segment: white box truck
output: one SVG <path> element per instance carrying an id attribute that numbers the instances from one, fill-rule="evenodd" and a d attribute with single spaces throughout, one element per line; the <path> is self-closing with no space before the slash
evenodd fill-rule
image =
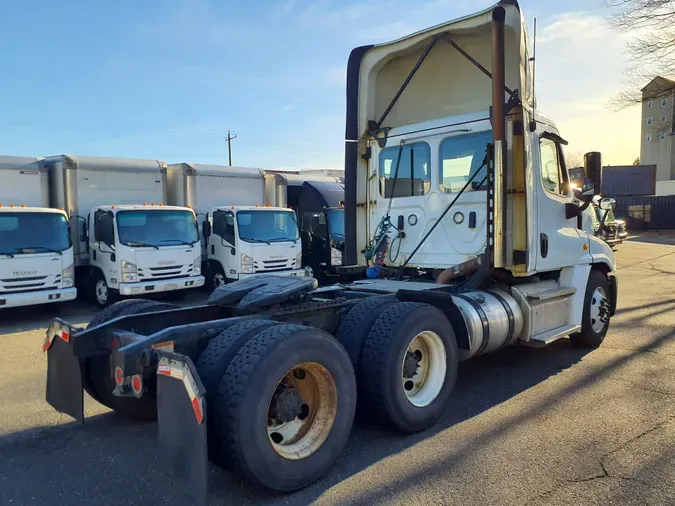
<path id="1" fill-rule="evenodd" d="M 62 210 L 48 208 L 48 182 L 47 173 L 41 159 L 26 157 L 0 156 L 0 309 L 39 304 L 69 301 L 76 298 L 77 292 L 74 286 L 74 258 L 66 213 Z"/>
<path id="2" fill-rule="evenodd" d="M 207 285 L 216 288 L 228 282 L 264 273 L 274 273 L 280 275 L 303 276 L 305 271 L 301 269 L 302 247 L 299 237 L 295 212 L 286 207 L 286 182 L 283 177 L 255 168 L 180 163 L 167 166 L 168 195 L 170 204 L 186 206 L 195 210 L 202 225 L 205 266 L 204 271 L 207 276 Z"/>
<path id="3" fill-rule="evenodd" d="M 135 296 L 189 289 L 203 286 L 204 278 L 201 274 L 201 252 L 196 215 L 190 208 L 166 206 L 166 165 L 161 161 L 59 155 L 46 158 L 45 163 L 49 170 L 50 199 L 52 207 L 63 208 L 69 217 L 75 250 L 75 266 L 77 283 L 100 308 L 111 304 L 120 296 Z"/>

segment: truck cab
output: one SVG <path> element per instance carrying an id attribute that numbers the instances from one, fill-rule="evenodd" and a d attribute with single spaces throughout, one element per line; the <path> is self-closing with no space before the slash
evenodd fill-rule
<path id="1" fill-rule="evenodd" d="M 104 307 L 118 295 L 134 296 L 201 287 L 204 283 L 204 278 L 201 274 L 201 249 L 195 213 L 191 209 L 179 207 L 158 205 L 106 205 L 93 208 L 87 219 L 91 270 L 89 288 L 96 303 Z"/>
<path id="2" fill-rule="evenodd" d="M 207 254 L 207 269 L 214 288 L 221 286 L 226 283 L 265 273 L 273 273 L 279 275 L 304 276 L 304 271 L 301 267 L 302 257 L 302 246 L 299 239 L 297 220 L 295 212 L 289 208 L 261 206 L 219 206 L 210 210 L 203 225 L 203 234 L 206 242 Z"/>
<path id="3" fill-rule="evenodd" d="M 345 241 L 344 218 L 344 184 L 341 178 L 333 177 L 313 177 L 309 179 L 304 175 L 286 176 L 288 183 L 288 204 L 297 213 L 303 252 L 302 266 L 307 276 L 315 278 L 320 281 L 327 281 L 338 278 L 338 270 L 343 264 Z"/>
<path id="4" fill-rule="evenodd" d="M 74 284 L 74 256 L 67 216 L 63 210 L 49 208 L 47 172 L 42 159 L 26 157 L 0 156 L 0 250 L 0 309 L 74 300 L 78 294 Z"/>

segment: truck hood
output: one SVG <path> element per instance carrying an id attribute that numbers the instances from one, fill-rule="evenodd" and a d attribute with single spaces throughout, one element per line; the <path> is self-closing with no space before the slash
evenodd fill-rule
<path id="1" fill-rule="evenodd" d="M 61 255 L 52 253 L 28 254 L 16 255 L 12 258 L 0 255 L 0 291 L 6 292 L 35 290 L 59 288 L 63 269 L 73 263 L 72 249 L 64 251 Z"/>
<path id="2" fill-rule="evenodd" d="M 129 248 L 128 252 L 120 256 L 120 260 L 126 260 L 136 264 L 140 280 L 147 280 L 155 278 L 162 278 L 179 277 L 191 274 L 192 268 L 195 261 L 201 255 L 201 247 L 199 242 L 193 246 L 161 247 L 160 249 L 148 248 Z"/>

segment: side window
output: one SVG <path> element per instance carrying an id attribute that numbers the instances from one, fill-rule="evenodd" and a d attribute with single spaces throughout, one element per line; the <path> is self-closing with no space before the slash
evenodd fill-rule
<path id="1" fill-rule="evenodd" d="M 396 197 L 408 197 L 425 195 L 430 190 L 430 147 L 425 141 L 409 144 L 405 144 L 401 147 L 397 146 L 383 149 L 380 153 L 379 160 L 379 187 L 380 195 L 387 198 Z M 400 153 L 400 159 L 398 166 L 398 175 L 396 176 L 397 161 Z"/>
<path id="2" fill-rule="evenodd" d="M 567 179 L 562 159 L 560 155 L 560 149 L 556 142 L 550 139 L 542 138 L 540 141 L 540 152 L 541 172 L 542 182 L 545 189 L 550 192 L 562 195 L 567 195 Z"/>
<path id="3" fill-rule="evenodd" d="M 216 211 L 214 214 L 214 234 L 219 236 L 230 244 L 233 245 L 235 241 L 234 224 L 234 217 L 230 212 L 222 211 Z"/>
<path id="4" fill-rule="evenodd" d="M 441 166 L 440 185 L 442 190 L 447 193 L 455 193 L 460 191 L 474 173 L 479 172 L 473 179 L 471 184 L 466 191 L 486 190 L 488 181 L 483 181 L 487 173 L 487 167 L 482 166 L 486 154 L 487 144 L 492 143 L 492 132 L 488 131 L 452 136 L 443 140 L 440 147 Z"/>
<path id="5" fill-rule="evenodd" d="M 327 236 L 327 230 L 326 217 L 324 213 L 306 212 L 303 217 L 303 231 L 311 233 L 322 237 Z"/>
<path id="6" fill-rule="evenodd" d="M 95 216 L 95 241 L 104 243 L 110 246 L 114 246 L 114 237 L 113 214 L 108 211 L 96 211 Z"/>

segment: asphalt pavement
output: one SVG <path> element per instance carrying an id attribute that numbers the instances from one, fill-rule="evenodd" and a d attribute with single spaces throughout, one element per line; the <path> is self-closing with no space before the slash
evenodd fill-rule
<path id="1" fill-rule="evenodd" d="M 345 451 L 330 473 L 314 485 L 294 494 L 276 495 L 261 492 L 213 465 L 209 468 L 210 504 L 275 504 L 540 505 L 584 504 L 657 505 L 675 504 L 675 235 L 648 235 L 635 238 L 617 248 L 620 279 L 619 309 L 603 346 L 591 352 L 573 349 L 565 339 L 542 349 L 514 347 L 461 364 L 455 395 L 443 418 L 435 427 L 418 435 L 402 436 L 357 422 Z M 191 498 L 165 474 L 158 453 L 156 424 L 137 424 L 121 418 L 85 396 L 87 422 L 82 428 L 44 402 L 46 361 L 41 349 L 45 326 L 57 314 L 71 322 L 86 323 L 96 311 L 80 302 L 64 308 L 47 307 L 0 312 L 0 504 L 34 505 L 149 504 L 190 504 Z M 200 303 L 204 295 L 192 294 L 184 304 Z"/>

